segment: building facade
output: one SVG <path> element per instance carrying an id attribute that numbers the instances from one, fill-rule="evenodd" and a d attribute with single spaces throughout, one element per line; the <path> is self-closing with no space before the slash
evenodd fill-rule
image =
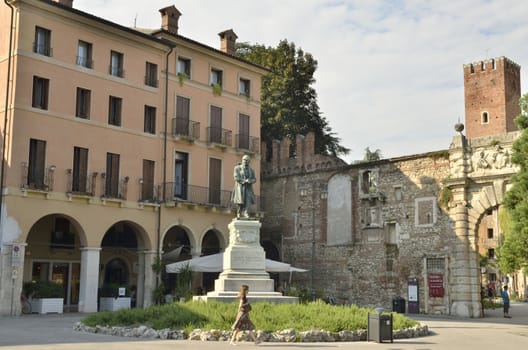
<path id="1" fill-rule="evenodd" d="M 520 276 L 504 279 L 492 265 L 481 266 L 483 254 L 491 263 L 501 235 L 498 216 L 505 193 L 509 187 L 511 176 L 518 170 L 510 163 L 511 145 L 520 133 L 512 128 L 512 120 L 521 112 L 514 102 L 520 99 L 520 67 L 505 57 L 464 65 L 467 135 L 463 135 L 464 124 L 455 125 L 456 134 L 447 150 L 349 165 L 345 165 L 337 159 L 314 154 L 313 135 L 297 138 L 295 156 L 290 156 L 290 140 L 275 141 L 271 157 L 262 156 L 271 161 L 262 163 L 262 195 L 275 205 L 268 207 L 263 223 L 262 239 L 275 248 L 287 263 L 311 270 L 307 273 L 294 274 L 290 287 L 305 289 L 311 298 L 327 298 L 338 302 L 390 309 L 404 300 L 404 307 L 409 313 L 449 314 L 470 317 L 482 316 L 481 287 L 491 279 L 510 284 L 515 292 L 523 294 L 527 278 Z"/>
<path id="2" fill-rule="evenodd" d="M 14 0 L 0 4 L 0 85 L 3 146 L 0 282 L 0 314 L 19 314 L 22 283 L 37 280 L 53 280 L 63 285 L 65 310 L 97 311 L 98 288 L 110 283 L 136 289 L 138 307 L 151 304 L 155 287 L 160 283 L 151 266 L 159 256 L 168 262 L 220 252 L 227 246 L 228 235 L 227 226 L 233 216 L 230 206 L 230 196 L 233 185 L 233 168 L 245 154 L 251 155 L 253 168 L 260 172 L 260 79 L 267 70 L 232 56 L 237 36 L 231 29 L 220 33 L 220 49 L 215 49 L 178 34 L 178 19 L 181 14 L 174 6 L 161 9 L 161 27 L 155 30 L 127 28 L 72 8 L 72 1 Z M 208 290 L 212 288 L 215 276 L 203 275 L 194 283 Z M 168 277 L 163 281 L 169 293 L 175 282 Z"/>

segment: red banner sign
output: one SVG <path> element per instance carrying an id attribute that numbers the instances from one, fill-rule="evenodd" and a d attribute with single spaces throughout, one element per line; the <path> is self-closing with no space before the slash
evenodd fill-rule
<path id="1" fill-rule="evenodd" d="M 429 296 L 432 297 L 443 297 L 444 295 L 443 274 L 439 273 L 429 273 L 428 276 Z"/>

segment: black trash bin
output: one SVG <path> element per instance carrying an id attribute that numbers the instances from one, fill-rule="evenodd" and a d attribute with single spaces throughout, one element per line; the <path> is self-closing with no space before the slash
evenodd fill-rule
<path id="1" fill-rule="evenodd" d="M 406 302 L 404 298 L 398 296 L 398 297 L 393 298 L 392 302 L 393 308 L 392 307 L 393 312 L 401 313 L 404 314 L 405 312 L 406 306 L 405 304 Z"/>
<path id="2" fill-rule="evenodd" d="M 379 343 L 387 341 L 393 342 L 393 314 L 386 314 L 378 313 L 372 314 L 368 313 L 367 341 L 375 341 Z"/>

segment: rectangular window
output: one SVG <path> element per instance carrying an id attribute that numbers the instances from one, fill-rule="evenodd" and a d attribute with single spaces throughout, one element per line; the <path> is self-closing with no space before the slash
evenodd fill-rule
<path id="1" fill-rule="evenodd" d="M 400 186 L 395 186 L 394 188 L 394 192 L 395 200 L 398 201 L 402 201 L 403 197 L 402 187 Z"/>
<path id="2" fill-rule="evenodd" d="M 490 259 L 494 259 L 495 257 L 495 252 L 494 248 L 489 248 L 488 251 L 488 258 Z"/>
<path id="3" fill-rule="evenodd" d="M 238 144 L 238 148 L 250 150 L 249 124 L 250 118 L 248 115 L 243 114 L 239 114 L 239 127 Z"/>
<path id="4" fill-rule="evenodd" d="M 92 53 L 92 44 L 81 40 L 79 40 L 78 45 L 77 61 L 77 65 L 88 68 L 93 68 Z"/>
<path id="5" fill-rule="evenodd" d="M 151 106 L 145 105 L 144 112 L 144 132 L 146 133 L 155 134 L 156 132 L 156 108 Z"/>
<path id="6" fill-rule="evenodd" d="M 110 96 L 109 99 L 109 109 L 108 122 L 110 125 L 121 126 L 121 117 L 122 103 L 122 99 L 118 97 Z"/>
<path id="7" fill-rule="evenodd" d="M 211 69 L 210 76 L 210 84 L 213 85 L 217 84 L 218 85 L 221 87 L 223 86 L 223 72 L 220 70 L 215 69 Z"/>
<path id="8" fill-rule="evenodd" d="M 430 227 L 437 222 L 437 216 L 436 197 L 425 197 L 423 198 L 419 198 L 415 199 L 415 226 Z"/>
<path id="9" fill-rule="evenodd" d="M 86 89 L 81 88 L 77 88 L 76 103 L 76 117 L 82 118 L 85 119 L 89 119 L 90 117 L 90 109 L 91 95 L 91 91 Z"/>
<path id="10" fill-rule="evenodd" d="M 210 119 L 209 138 L 209 142 L 212 142 L 222 144 L 222 108 L 214 106 L 210 106 Z"/>
<path id="11" fill-rule="evenodd" d="M 115 51 L 111 51 L 110 59 L 110 63 L 109 74 L 114 75 L 112 76 L 122 77 L 124 76 L 123 65 L 123 54 Z"/>
<path id="12" fill-rule="evenodd" d="M 87 180 L 88 172 L 88 149 L 79 147 L 74 147 L 73 171 L 72 172 L 72 192 L 77 193 L 87 193 L 88 183 L 88 178 Z"/>
<path id="13" fill-rule="evenodd" d="M 47 56 L 51 56 L 51 31 L 47 29 L 36 26 L 35 31 L 35 35 L 34 50 L 35 53 Z"/>
<path id="14" fill-rule="evenodd" d="M 155 162 L 150 160 L 145 160 L 144 158 L 143 162 L 143 166 L 142 189 L 142 196 L 141 200 L 146 201 L 154 201 L 154 176 Z"/>
<path id="15" fill-rule="evenodd" d="M 221 171 L 222 165 L 222 160 L 214 158 L 210 158 L 209 161 L 209 203 L 218 205 L 221 204 L 221 181 L 222 175 Z"/>
<path id="16" fill-rule="evenodd" d="M 378 172 L 375 168 L 374 170 L 366 170 L 362 172 L 360 179 L 360 186 L 361 194 L 367 195 L 368 194 L 374 194 L 378 193 Z"/>
<path id="17" fill-rule="evenodd" d="M 427 258 L 426 263 L 426 268 L 428 273 L 441 273 L 445 271 L 445 259 L 443 258 Z"/>
<path id="18" fill-rule="evenodd" d="M 176 103 L 176 122 L 174 128 L 174 135 L 184 135 L 189 136 L 190 132 L 189 126 L 190 112 L 190 99 L 181 96 L 177 96 Z"/>
<path id="19" fill-rule="evenodd" d="M 177 73 L 180 74 L 184 74 L 189 80 L 191 76 L 191 60 L 186 58 L 178 57 L 177 66 Z"/>
<path id="20" fill-rule="evenodd" d="M 51 241 L 50 248 L 73 248 L 75 244 L 75 235 L 70 230 L 70 220 L 66 218 L 56 217 L 55 220 L 55 227 L 51 234 Z M 55 270 L 58 264 L 54 263 L 53 270 Z M 57 278 L 55 274 L 51 274 L 53 275 L 53 280 Z"/>
<path id="21" fill-rule="evenodd" d="M 43 78 L 34 75 L 33 80 L 32 107 L 39 108 L 47 111 L 48 107 L 49 85 L 49 79 Z"/>
<path id="22" fill-rule="evenodd" d="M 157 64 L 146 62 L 145 84 L 146 85 L 153 87 L 158 87 L 158 68 Z"/>
<path id="23" fill-rule="evenodd" d="M 494 237 L 494 232 L 493 228 L 488 228 L 487 231 L 488 239 L 493 239 Z"/>
<path id="24" fill-rule="evenodd" d="M 106 167 L 105 182 L 105 196 L 111 198 L 119 198 L 119 172 L 120 156 L 119 154 L 107 153 Z"/>
<path id="25" fill-rule="evenodd" d="M 239 83 L 239 94 L 244 96 L 249 97 L 250 95 L 250 80 L 246 79 L 240 78 Z"/>
<path id="26" fill-rule="evenodd" d="M 29 188 L 34 189 L 39 189 L 43 190 L 45 186 L 45 163 L 46 145 L 46 141 L 34 139 L 30 139 L 29 159 L 28 166 L 28 175 L 27 184 Z"/>
<path id="27" fill-rule="evenodd" d="M 174 180 L 174 198 L 187 199 L 188 170 L 188 153 L 176 152 L 175 157 Z"/>

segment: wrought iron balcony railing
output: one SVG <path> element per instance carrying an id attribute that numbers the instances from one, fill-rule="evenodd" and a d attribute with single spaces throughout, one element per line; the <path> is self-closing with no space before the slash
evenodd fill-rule
<path id="1" fill-rule="evenodd" d="M 54 181 L 54 174 L 57 166 L 52 165 L 46 168 L 45 167 L 31 166 L 26 162 L 21 162 L 21 189 L 27 189 L 43 191 L 53 191 Z"/>
<path id="2" fill-rule="evenodd" d="M 166 192 L 166 201 L 186 201 L 186 202 L 198 205 L 211 205 L 229 208 L 231 200 L 231 191 L 191 185 L 175 183 L 176 182 L 169 182 L 165 184 Z"/>
<path id="3" fill-rule="evenodd" d="M 255 137 L 250 136 L 246 134 L 236 134 L 235 136 L 235 140 L 236 148 L 250 151 L 251 152 L 258 153 L 260 148 L 260 139 Z"/>
<path id="4" fill-rule="evenodd" d="M 172 136 L 183 136 L 188 137 L 194 140 L 198 140 L 200 137 L 200 123 L 184 118 L 179 118 L 177 117 L 172 119 Z"/>
<path id="5" fill-rule="evenodd" d="M 67 192 L 72 194 L 90 196 L 95 196 L 96 185 L 96 181 L 98 173 L 96 172 L 89 174 L 77 175 L 79 176 L 74 175 L 72 169 L 67 169 L 67 174 L 68 188 Z"/>
<path id="6" fill-rule="evenodd" d="M 140 183 L 139 202 L 156 203 L 160 201 L 161 186 L 159 185 L 155 185 L 152 183 L 143 183 L 141 180 Z"/>
<path id="7" fill-rule="evenodd" d="M 230 130 L 225 129 L 217 127 L 207 127 L 207 142 L 212 143 L 214 143 L 230 147 L 231 145 L 232 147 L 232 131 Z"/>
<path id="8" fill-rule="evenodd" d="M 106 177 L 106 173 L 101 173 L 103 188 L 102 194 L 102 198 L 114 199 L 127 200 L 127 195 L 129 178 L 130 177 L 126 176 L 120 179 L 116 185 L 107 184 Z"/>

